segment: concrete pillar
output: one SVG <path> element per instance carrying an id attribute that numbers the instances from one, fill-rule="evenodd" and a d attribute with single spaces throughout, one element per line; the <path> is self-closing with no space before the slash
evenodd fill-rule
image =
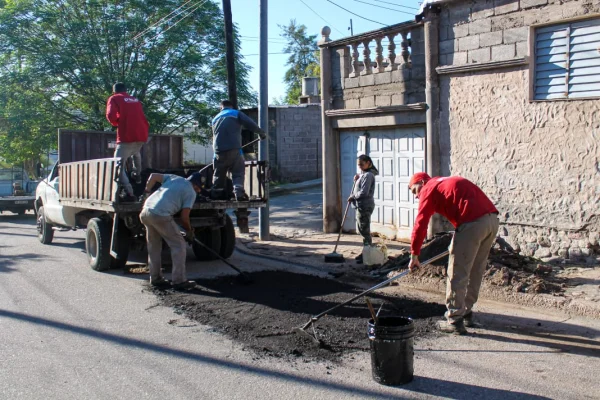
<path id="1" fill-rule="evenodd" d="M 425 43 L 425 70 L 426 86 L 425 91 L 427 108 L 426 113 L 426 172 L 431 176 L 439 176 L 440 172 L 440 152 L 439 148 L 440 126 L 440 92 L 439 77 L 436 70 L 439 63 L 439 14 L 436 7 L 427 11 L 424 27 Z M 429 225 L 428 232 L 430 238 L 434 232 L 438 231 L 439 222 L 437 217 L 433 217 Z"/>
<path id="2" fill-rule="evenodd" d="M 323 191 L 323 231 L 326 233 L 338 232 L 340 227 L 341 217 L 340 176 L 339 135 L 332 130 L 329 119 L 326 115 L 326 111 L 331 108 L 332 95 L 331 60 L 331 50 L 326 44 L 332 40 L 329 37 L 331 30 L 327 25 L 321 29 L 322 38 L 319 42 L 320 50 L 321 86 L 322 139 Z"/>

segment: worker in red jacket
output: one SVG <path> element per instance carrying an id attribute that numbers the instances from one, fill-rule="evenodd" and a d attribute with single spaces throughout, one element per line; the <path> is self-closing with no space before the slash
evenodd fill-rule
<path id="1" fill-rule="evenodd" d="M 106 118 L 113 126 L 117 127 L 117 144 L 114 157 L 122 160 L 122 166 L 120 177 L 121 183 L 124 187 L 127 195 L 126 199 L 131 201 L 135 200 L 133 189 L 125 170 L 128 158 L 133 156 L 133 167 L 131 173 L 132 178 L 136 180 L 136 183 L 141 183 L 141 149 L 148 139 L 149 125 L 147 121 L 140 101 L 127 93 L 127 89 L 124 83 L 114 83 L 113 90 L 113 95 L 108 99 L 106 109 Z"/>
<path id="2" fill-rule="evenodd" d="M 412 233 L 411 246 L 411 260 L 408 268 L 413 271 L 420 266 L 419 259 L 420 250 L 426 236 L 428 224 L 434 213 L 438 213 L 447 218 L 455 227 L 455 233 L 449 248 L 450 253 L 447 273 L 446 304 L 448 310 L 445 315 L 446 320 L 439 323 L 440 330 L 449 333 L 463 334 L 467 333 L 466 327 L 475 326 L 472 309 L 477 300 L 489 253 L 495 241 L 499 226 L 498 210 L 481 189 L 467 179 L 456 176 L 452 177 L 432 177 L 422 172 L 413 175 L 409 182 L 409 189 L 419 200 L 419 208 Z"/>

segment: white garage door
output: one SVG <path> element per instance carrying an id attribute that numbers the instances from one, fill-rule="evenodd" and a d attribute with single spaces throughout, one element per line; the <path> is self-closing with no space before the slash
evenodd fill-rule
<path id="1" fill-rule="evenodd" d="M 364 132 L 345 132 L 341 134 L 342 203 L 345 207 L 345 201 L 352 186 L 352 176 L 357 172 L 356 157 L 361 154 L 368 153 L 379 171 L 379 175 L 376 179 L 375 198 L 375 208 L 372 219 L 372 231 L 381 233 L 391 237 L 409 239 L 418 207 L 418 202 L 408 189 L 408 182 L 413 173 L 424 171 L 424 162 L 425 132 L 424 128 L 401 128 L 395 129 L 369 131 L 370 135 L 368 146 L 365 146 Z M 355 229 L 355 213 L 351 211 L 344 226 L 344 230 L 350 231 Z"/>

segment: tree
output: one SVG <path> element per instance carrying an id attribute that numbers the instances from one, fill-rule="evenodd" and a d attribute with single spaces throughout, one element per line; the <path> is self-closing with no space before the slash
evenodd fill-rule
<path id="1" fill-rule="evenodd" d="M 292 18 L 288 26 L 278 25 L 282 30 L 281 36 L 287 40 L 287 44 L 283 51 L 290 54 L 286 64 L 289 68 L 284 75 L 284 81 L 286 84 L 286 102 L 289 104 L 298 104 L 301 94 L 302 78 L 306 76 L 315 76 L 314 73 L 319 71 L 319 67 L 318 48 L 316 42 L 317 35 L 307 35 L 307 29 L 305 25 L 297 25 L 296 20 Z"/>
<path id="2" fill-rule="evenodd" d="M 212 1 L 194 1 L 182 4 L 181 0 L 0 0 L 0 97 L 4 100 L 0 104 L 0 156 L 14 162 L 22 161 L 56 145 L 56 128 L 61 127 L 98 130 L 113 129 L 104 118 L 105 104 L 114 82 L 124 81 L 130 89 L 130 93 L 142 101 L 153 133 L 170 133 L 194 121 L 204 126 L 218 110 L 219 101 L 227 97 L 225 50 L 222 12 Z M 239 103 L 247 107 L 255 104 L 256 96 L 251 92 L 248 82 L 249 67 L 239 55 L 236 66 Z M 159 24 L 153 25 L 174 11 L 178 10 Z M 240 49 L 240 42 L 236 39 L 236 50 Z M 145 34 L 135 38 L 149 27 Z"/>

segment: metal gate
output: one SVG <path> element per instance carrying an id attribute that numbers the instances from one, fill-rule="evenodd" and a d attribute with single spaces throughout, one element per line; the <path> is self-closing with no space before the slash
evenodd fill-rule
<path id="1" fill-rule="evenodd" d="M 395 237 L 399 239 L 409 239 L 411 234 L 418 207 L 418 202 L 408 189 L 408 182 L 413 173 L 424 171 L 425 163 L 425 130 L 422 126 L 414 128 L 400 128 L 369 131 L 369 138 L 367 147 L 365 132 L 342 132 L 340 140 L 341 146 L 342 194 L 342 206 L 344 207 L 352 185 L 353 175 L 357 172 L 356 157 L 361 154 L 369 154 L 375 166 L 379 171 L 376 181 L 375 194 L 375 209 L 373 214 L 371 227 L 373 232 L 378 232 L 390 237 Z M 343 227 L 345 231 L 352 231 L 356 229 L 355 212 L 351 210 Z"/>

